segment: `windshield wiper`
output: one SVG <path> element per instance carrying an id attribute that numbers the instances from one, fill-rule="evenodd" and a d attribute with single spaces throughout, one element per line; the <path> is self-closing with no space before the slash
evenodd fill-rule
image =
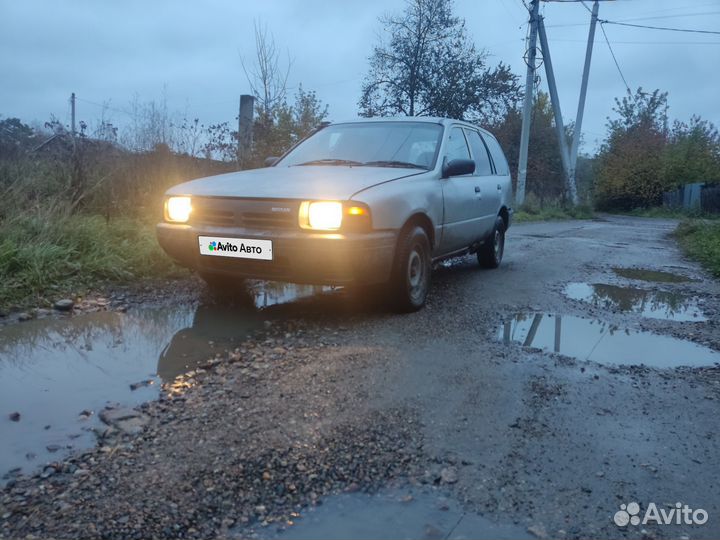
<path id="1" fill-rule="evenodd" d="M 380 160 L 376 161 L 365 162 L 361 165 L 366 166 L 389 167 L 403 168 L 417 168 L 427 170 L 428 168 L 424 166 L 414 163 L 400 161 L 390 160 Z"/>
<path id="2" fill-rule="evenodd" d="M 359 166 L 364 164 L 357 161 L 341 159 L 336 159 L 329 158 L 323 159 L 313 160 L 297 164 L 297 166 L 325 165 L 334 166 L 340 166 L 344 165 L 349 166 Z"/>

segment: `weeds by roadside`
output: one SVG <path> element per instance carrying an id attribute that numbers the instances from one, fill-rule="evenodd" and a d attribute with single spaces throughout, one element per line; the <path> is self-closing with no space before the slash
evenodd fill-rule
<path id="1" fill-rule="evenodd" d="M 689 257 L 697 260 L 702 264 L 716 277 L 720 277 L 720 220 L 715 219 L 713 220 L 686 220 L 680 223 L 674 233 L 679 243 Z"/>
<path id="2" fill-rule="evenodd" d="M 519 223 L 523 222 L 542 221 L 573 219 L 592 219 L 594 215 L 592 208 L 588 206 L 582 205 L 577 207 L 549 206 L 541 208 L 522 206 L 514 215 L 513 220 Z"/>
<path id="3" fill-rule="evenodd" d="M 686 209 L 670 208 L 659 206 L 660 207 L 643 208 L 639 208 L 623 212 L 609 212 L 614 214 L 627 215 L 635 217 L 656 218 L 679 219 L 720 219 L 720 214 L 707 214 L 694 209 Z"/>
<path id="4" fill-rule="evenodd" d="M 186 273 L 173 263 L 158 246 L 154 233 L 154 224 L 137 219 L 121 218 L 107 220 L 100 216 L 79 214 L 67 217 L 38 214 L 14 217 L 0 224 L 0 308 L 7 309 L 13 306 L 41 305 L 79 288 L 86 289 L 100 285 L 103 281 L 126 282 L 149 277 L 180 277 Z"/>

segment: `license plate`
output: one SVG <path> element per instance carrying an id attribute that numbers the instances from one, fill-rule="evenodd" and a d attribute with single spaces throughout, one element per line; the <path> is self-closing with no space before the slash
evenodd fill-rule
<path id="1" fill-rule="evenodd" d="M 218 237 L 198 236 L 200 255 L 251 259 L 262 260 L 273 260 L 273 255 L 272 240 L 270 240 Z"/>

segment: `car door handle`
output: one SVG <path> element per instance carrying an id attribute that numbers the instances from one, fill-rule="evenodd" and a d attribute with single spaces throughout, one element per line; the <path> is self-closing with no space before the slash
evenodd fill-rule
<path id="1" fill-rule="evenodd" d="M 497 184 L 497 189 L 499 190 L 503 189 L 502 188 L 500 184 Z"/>
<path id="2" fill-rule="evenodd" d="M 481 190 L 479 186 L 475 186 L 474 189 L 475 193 L 481 193 Z"/>

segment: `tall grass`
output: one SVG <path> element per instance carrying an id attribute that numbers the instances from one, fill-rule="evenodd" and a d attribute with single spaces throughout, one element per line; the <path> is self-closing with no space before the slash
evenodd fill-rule
<path id="1" fill-rule="evenodd" d="M 609 212 L 624 215 L 628 215 L 636 217 L 656 218 L 679 219 L 716 219 L 720 218 L 720 214 L 712 214 L 696 209 L 670 208 L 662 206 L 657 207 L 639 208 L 627 211 Z"/>
<path id="2" fill-rule="evenodd" d="M 523 222 L 542 221 L 572 219 L 591 219 L 594 215 L 591 205 L 584 204 L 573 206 L 562 204 L 561 202 L 541 204 L 539 200 L 533 194 L 529 194 L 526 199 L 524 204 L 517 209 L 514 216 L 515 222 Z"/>
<path id="3" fill-rule="evenodd" d="M 720 221 L 716 219 L 714 220 L 686 220 L 680 223 L 675 232 L 675 237 L 688 256 L 697 260 L 711 272 L 715 277 L 720 277 Z"/>
<path id="4" fill-rule="evenodd" d="M 173 154 L 166 149 L 134 155 L 105 144 L 89 143 L 74 155 L 61 146 L 41 153 L 27 151 L 17 156 L 0 155 L 0 310 L 47 303 L 61 295 L 77 290 L 100 287 L 104 282 L 127 282 L 150 277 L 161 278 L 187 274 L 170 260 L 158 246 L 153 227 L 162 217 L 162 194 L 170 186 L 190 179 L 230 171 L 234 165 Z"/>
<path id="5" fill-rule="evenodd" d="M 0 224 L 0 303 L 4 309 L 14 305 L 44 304 L 79 288 L 92 288 L 104 281 L 127 282 L 146 277 L 173 277 L 185 273 L 171 261 L 158 246 L 154 233 L 154 224 L 134 218 L 119 218 L 108 220 L 96 215 L 78 215 L 64 216 L 56 212 L 16 216 Z"/>

